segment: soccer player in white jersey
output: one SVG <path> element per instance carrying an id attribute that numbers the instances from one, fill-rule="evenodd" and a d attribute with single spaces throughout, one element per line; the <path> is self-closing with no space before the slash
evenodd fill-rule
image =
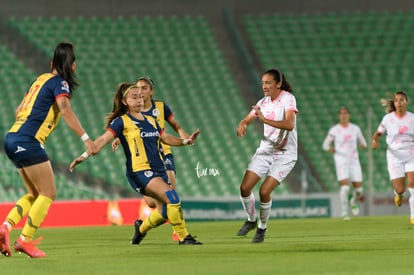
<path id="1" fill-rule="evenodd" d="M 333 154 L 336 170 L 337 179 L 340 184 L 339 198 L 340 200 L 342 219 L 349 220 L 348 209 L 348 196 L 351 182 L 354 189 L 350 203 L 352 212 L 355 216 L 359 214 L 359 203 L 358 203 L 363 191 L 362 182 L 362 174 L 358 150 L 358 143 L 364 150 L 367 146 L 366 141 L 362 134 L 359 126 L 350 122 L 350 111 L 345 107 L 341 107 L 339 111 L 339 123 L 331 127 L 323 143 L 322 148 L 327 151 Z"/>
<path id="2" fill-rule="evenodd" d="M 408 185 L 408 190 L 410 194 L 409 202 L 410 210 L 410 223 L 414 225 L 414 113 L 407 111 L 408 97 L 406 93 L 402 91 L 398 91 L 390 99 L 382 99 L 382 103 L 385 108 L 387 113 L 383 118 L 376 132 L 372 138 L 372 148 L 375 149 L 379 148 L 380 144 L 378 139 L 381 135 L 386 134 L 387 151 L 386 152 L 388 171 L 390 179 L 393 185 L 395 197 L 394 200 L 397 207 L 401 206 L 403 201 L 403 195 L 406 190 L 405 180 L 407 177 Z"/>
<path id="3" fill-rule="evenodd" d="M 246 171 L 240 187 L 241 200 L 243 208 L 247 215 L 247 220 L 238 232 L 237 236 L 245 236 L 250 231 L 257 227 L 256 233 L 252 241 L 256 243 L 263 242 L 272 205 L 271 193 L 287 176 L 293 168 L 297 160 L 297 142 L 296 115 L 298 111 L 296 107 L 296 100 L 291 91 L 291 86 L 286 80 L 285 76 L 277 69 L 271 69 L 262 74 L 262 88 L 265 96 L 259 101 L 239 124 L 237 128 L 237 135 L 240 137 L 245 136 L 247 127 L 257 118 L 263 124 L 264 134 L 259 146 L 251 159 Z M 253 189 L 260 179 L 266 176 L 260 188 L 260 210 L 259 217 L 260 221 L 257 225 L 255 205 L 255 198 L 252 192 Z"/>

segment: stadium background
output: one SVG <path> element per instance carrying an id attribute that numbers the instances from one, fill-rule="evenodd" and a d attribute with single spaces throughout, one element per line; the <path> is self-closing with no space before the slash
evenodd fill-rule
<path id="1" fill-rule="evenodd" d="M 65 39 L 75 43 L 80 87 L 71 103 L 90 136 L 96 137 L 102 133 L 104 116 L 112 109 L 112 98 L 118 84 L 123 81 L 134 81 L 140 75 L 150 75 L 155 81 L 155 98 L 165 100 L 187 132 L 200 127 L 202 133 L 196 146 L 174 149 L 179 194 L 193 212 L 186 214 L 208 218 L 215 213 L 239 218 L 238 188 L 246 166 L 260 139 L 260 124 L 250 128 L 247 137 L 236 138 L 235 129 L 239 121 L 262 95 L 260 84 L 260 73 L 272 67 L 280 68 L 294 88 L 299 110 L 298 125 L 300 158 L 291 176 L 275 192 L 275 209 L 286 207 L 286 214 L 278 212 L 277 217 L 289 216 L 288 211 L 297 213 L 291 216 L 311 216 L 319 211 L 330 216 L 338 216 L 335 173 L 332 157 L 321 149 L 321 144 L 330 126 L 337 122 L 337 109 L 344 105 L 350 109 L 352 121 L 361 126 L 368 141 L 384 113 L 378 99 L 400 89 L 410 92 L 413 87 L 412 80 L 414 4 L 407 1 L 266 1 L 178 1 L 79 1 L 63 2 L 43 0 L 37 1 L 0 1 L 1 58 L 0 75 L 0 118 L 1 141 L 13 121 L 14 111 L 28 85 L 38 74 L 49 70 L 49 62 L 56 43 Z M 124 176 L 124 159 L 121 150 L 113 154 L 109 147 L 69 175 L 67 167 L 71 160 L 82 152 L 83 145 L 63 122 L 47 142 L 46 147 L 55 169 L 59 200 L 110 201 L 139 197 L 130 188 Z M 407 210 L 392 208 L 392 194 L 387 175 L 383 143 L 382 150 L 361 152 L 366 196 L 364 214 L 401 214 Z M 14 202 L 24 191 L 19 178 L 5 154 L 0 154 L 0 202 Z M 312 203 L 320 207 L 310 210 Z M 295 212 L 294 207 L 302 209 Z"/>

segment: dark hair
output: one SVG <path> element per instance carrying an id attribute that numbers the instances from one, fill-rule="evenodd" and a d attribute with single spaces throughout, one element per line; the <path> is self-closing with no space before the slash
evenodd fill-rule
<path id="1" fill-rule="evenodd" d="M 105 121 L 105 128 L 109 128 L 108 127 L 112 121 L 113 120 L 117 117 L 124 115 L 127 111 L 127 106 L 124 105 L 122 101 L 128 90 L 134 87 L 136 87 L 136 85 L 132 83 L 122 82 L 124 83 L 119 84 L 118 88 L 114 97 L 113 103 L 113 107 L 112 112 L 111 112 L 106 116 Z"/>
<path id="2" fill-rule="evenodd" d="M 274 80 L 277 82 L 283 81 L 282 82 L 281 89 L 292 93 L 293 91 L 291 86 L 286 79 L 285 75 L 282 74 L 280 70 L 272 68 L 263 73 L 263 75 L 269 74 L 269 75 L 273 76 Z"/>
<path id="3" fill-rule="evenodd" d="M 384 98 L 380 101 L 382 106 L 385 107 L 385 111 L 386 113 L 390 113 L 396 110 L 394 103 L 395 96 L 398 95 L 402 95 L 408 102 L 408 97 L 406 93 L 403 91 L 398 91 L 394 94 L 390 94 L 389 93 L 388 98 Z"/>
<path id="4" fill-rule="evenodd" d="M 151 87 L 151 89 L 154 89 L 155 84 L 153 80 L 148 76 L 141 76 L 143 77 L 139 77 L 136 81 L 136 82 L 140 81 L 144 81 L 148 83 Z"/>
<path id="5" fill-rule="evenodd" d="M 350 112 L 348 108 L 344 106 L 340 107 L 338 113 L 339 115 L 342 110 L 346 110 L 349 115 L 350 113 Z"/>
<path id="6" fill-rule="evenodd" d="M 74 47 L 72 43 L 66 42 L 62 42 L 57 45 L 53 56 L 52 65 L 52 69 L 56 69 L 57 73 L 65 80 L 68 82 L 71 91 L 75 90 L 78 86 L 76 74 L 72 70 L 72 66 L 75 61 Z"/>

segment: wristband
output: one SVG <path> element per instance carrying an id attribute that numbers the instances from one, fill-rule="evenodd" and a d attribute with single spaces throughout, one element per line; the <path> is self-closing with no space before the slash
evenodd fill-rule
<path id="1" fill-rule="evenodd" d="M 81 154 L 81 157 L 85 158 L 85 159 L 89 157 L 89 154 L 86 152 L 85 152 Z"/>
<path id="2" fill-rule="evenodd" d="M 86 132 L 80 137 L 83 142 L 84 142 L 90 138 Z"/>
<path id="3" fill-rule="evenodd" d="M 183 139 L 182 144 L 185 145 L 189 144 L 190 143 L 190 139 Z"/>

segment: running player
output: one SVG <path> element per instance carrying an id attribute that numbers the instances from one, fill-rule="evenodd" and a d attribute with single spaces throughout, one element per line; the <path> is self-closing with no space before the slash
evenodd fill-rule
<path id="1" fill-rule="evenodd" d="M 149 230 L 164 224 L 168 219 L 178 236 L 180 245 L 195 245 L 202 244 L 188 233 L 181 208 L 181 203 L 177 193 L 168 182 L 168 177 L 165 168 L 163 155 L 160 149 L 160 142 L 175 146 L 192 145 L 200 133 L 198 129 L 187 139 L 180 138 L 166 134 L 152 116 L 146 116 L 141 113 L 144 103 L 142 91 L 136 85 L 129 83 L 121 83 L 114 98 L 113 110 L 108 116 L 106 122 L 107 131 L 95 141 L 98 151 L 116 138 L 120 139 L 126 158 L 126 175 L 132 188 L 143 195 L 153 198 L 157 208 L 143 221 L 138 219 L 135 223 L 135 233 L 131 241 L 132 244 L 139 244 Z M 89 156 L 86 151 L 71 163 L 70 170 L 83 161 Z"/>
<path id="2" fill-rule="evenodd" d="M 239 124 L 237 128 L 237 134 L 240 138 L 245 135 L 248 126 L 257 118 L 264 125 L 264 136 L 250 162 L 246 171 L 240 187 L 241 203 L 247 215 L 247 220 L 238 232 L 237 236 L 245 236 L 251 230 L 257 227 L 256 233 L 252 241 L 256 243 L 263 242 L 272 205 L 271 193 L 288 175 L 294 167 L 297 160 L 297 142 L 296 115 L 298 111 L 296 107 L 296 100 L 292 93 L 291 87 L 282 73 L 276 69 L 271 69 L 262 74 L 262 88 L 265 96 L 259 101 Z M 266 176 L 260 188 L 260 213 L 259 215 L 260 221 L 257 226 L 255 204 L 255 198 L 252 192 L 253 189 L 260 179 Z"/>
<path id="3" fill-rule="evenodd" d="M 323 143 L 322 148 L 327 151 L 333 154 L 335 163 L 337 179 L 340 184 L 340 189 L 339 196 L 341 207 L 341 215 L 344 220 L 349 220 L 348 209 L 348 196 L 351 182 L 354 189 L 350 202 L 353 215 L 359 215 L 359 200 L 363 192 L 362 181 L 362 174 L 358 150 L 358 143 L 364 150 L 367 146 L 366 141 L 362 134 L 359 126 L 350 122 L 350 111 L 345 107 L 341 107 L 339 111 L 339 123 L 331 127 Z M 331 145 L 333 141 L 334 146 Z"/>
<path id="4" fill-rule="evenodd" d="M 385 108 L 387 113 L 383 118 L 372 138 L 372 149 L 380 148 L 379 137 L 386 133 L 386 140 L 387 148 L 386 153 L 389 177 L 393 185 L 395 197 L 394 200 L 396 206 L 401 207 L 403 200 L 403 196 L 406 190 L 405 178 L 408 182 L 408 190 L 410 194 L 409 202 L 410 210 L 410 223 L 414 225 L 414 113 L 407 111 L 408 97 L 406 93 L 402 91 L 398 91 L 393 96 L 388 99 L 382 99 L 382 103 Z"/>
<path id="5" fill-rule="evenodd" d="M 150 77 L 144 76 L 138 78 L 136 82 L 137 87 L 141 90 L 144 98 L 144 106 L 141 113 L 145 115 L 154 117 L 159 125 L 164 131 L 166 122 L 171 126 L 176 133 L 178 133 L 181 138 L 189 138 L 188 134 L 181 126 L 175 118 L 174 115 L 169 106 L 162 101 L 153 99 L 154 87 L 154 81 Z M 173 189 L 176 189 L 176 171 L 174 157 L 170 146 L 164 143 L 161 143 L 163 152 L 166 160 L 164 161 L 169 181 Z M 144 196 L 145 201 L 149 207 L 154 208 L 156 207 L 155 201 L 150 197 Z M 112 145 L 114 151 L 119 143 L 119 139 L 115 139 Z M 178 237 L 174 231 L 172 237 L 173 240 L 178 241 Z"/>
<path id="6" fill-rule="evenodd" d="M 56 127 L 61 115 L 74 133 L 80 137 L 87 149 L 87 153 L 91 155 L 96 154 L 96 148 L 94 143 L 85 132 L 78 119 L 71 107 L 70 99 L 73 94 L 74 89 L 78 86 L 75 74 L 76 65 L 73 45 L 69 43 L 59 43 L 55 49 L 53 59 L 51 63 L 52 71 L 41 75 L 34 81 L 16 110 L 16 121 L 7 134 L 4 145 L 7 155 L 17 168 L 18 172 L 26 187 L 27 194 L 20 198 L 7 216 L 4 222 L 0 227 L 0 248 L 3 255 L 10 256 L 9 231 L 28 213 L 28 217 L 20 236 L 14 244 L 15 250 L 26 254 L 31 257 L 36 258 L 45 257 L 45 253 L 35 246 L 39 241 L 32 241 L 33 237 L 47 215 L 49 208 L 56 196 L 56 190 L 53 170 L 49 159 L 44 148 L 45 141 Z"/>

